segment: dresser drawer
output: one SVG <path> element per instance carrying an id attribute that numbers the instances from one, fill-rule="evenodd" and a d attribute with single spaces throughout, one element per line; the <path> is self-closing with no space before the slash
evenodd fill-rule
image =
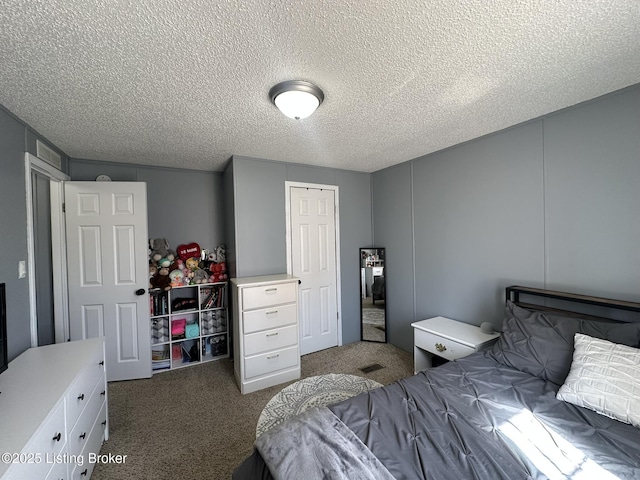
<path id="1" fill-rule="evenodd" d="M 86 406 L 75 425 L 68 438 L 68 452 L 72 455 L 80 454 L 83 450 L 89 439 L 89 435 L 100 410 L 105 402 L 104 387 L 104 374 L 89 398 Z"/>
<path id="2" fill-rule="evenodd" d="M 295 302 L 297 289 L 297 283 L 289 282 L 290 283 L 266 285 L 253 287 L 247 287 L 242 289 L 242 300 L 243 310 L 260 308 L 288 303 Z"/>
<path id="3" fill-rule="evenodd" d="M 296 346 L 298 334 L 296 325 L 289 326 L 245 335 L 243 339 L 244 343 L 244 355 L 248 356 L 272 350 L 275 350 L 290 346 Z"/>
<path id="4" fill-rule="evenodd" d="M 244 358 L 245 370 L 245 376 L 247 379 L 261 375 L 296 366 L 299 361 L 298 345 L 295 346 L 258 355 L 251 357 Z"/>
<path id="5" fill-rule="evenodd" d="M 285 305 L 246 312 L 242 312 L 243 329 L 243 333 L 250 333 L 268 329 L 272 329 L 283 326 L 297 323 L 297 304 L 293 304 Z"/>
<path id="6" fill-rule="evenodd" d="M 43 423 L 41 427 L 22 452 L 25 461 L 18 464 L 14 464 L 9 479 L 13 480 L 34 479 L 45 478 L 52 466 L 50 462 L 53 457 L 62 453 L 66 445 L 67 440 L 66 436 L 65 427 L 64 401 L 60 401 L 51 415 L 48 420 Z"/>
<path id="7" fill-rule="evenodd" d="M 73 463 L 69 464 L 61 461 L 58 463 L 54 463 L 53 467 L 49 472 L 45 480 L 68 480 L 68 467 L 76 465 Z"/>
<path id="8" fill-rule="evenodd" d="M 93 357 L 89 366 L 85 367 L 81 373 L 71 386 L 67 394 L 67 424 L 69 428 L 73 428 L 78 418 L 88 402 L 90 396 L 99 380 L 103 383 L 104 390 L 104 359 L 102 349 Z"/>
<path id="9" fill-rule="evenodd" d="M 90 478 L 95 465 L 94 463 L 90 463 L 89 453 L 92 453 L 97 455 L 103 442 L 105 429 L 106 429 L 106 404 L 103 404 L 97 418 L 91 430 L 88 434 L 87 441 L 84 450 L 82 451 L 83 465 L 76 465 L 71 474 L 71 480 L 84 480 Z"/>
<path id="10" fill-rule="evenodd" d="M 419 329 L 415 329 L 414 340 L 415 346 L 448 360 L 453 360 L 464 357 L 476 351 L 475 349 L 470 347 L 428 332 Z"/>

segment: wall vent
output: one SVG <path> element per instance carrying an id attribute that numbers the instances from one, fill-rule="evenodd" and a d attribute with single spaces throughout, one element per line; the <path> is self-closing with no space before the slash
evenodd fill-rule
<path id="1" fill-rule="evenodd" d="M 54 151 L 39 140 L 36 140 L 37 153 L 37 157 L 45 161 L 59 170 L 63 169 L 62 168 L 61 156 Z"/>

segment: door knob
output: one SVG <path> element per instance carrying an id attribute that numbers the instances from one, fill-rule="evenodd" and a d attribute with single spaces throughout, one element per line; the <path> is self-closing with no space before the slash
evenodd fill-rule
<path id="1" fill-rule="evenodd" d="M 141 288 L 137 290 L 136 289 L 135 294 L 138 296 L 144 295 L 146 291 L 145 289 Z"/>

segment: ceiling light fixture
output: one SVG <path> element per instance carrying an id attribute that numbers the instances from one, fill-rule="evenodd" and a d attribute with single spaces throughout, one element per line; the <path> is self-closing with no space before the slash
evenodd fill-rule
<path id="1" fill-rule="evenodd" d="M 269 93 L 270 99 L 283 114 L 290 118 L 298 120 L 310 116 L 324 100 L 324 95 L 321 89 L 315 85 L 306 81 L 294 80 L 282 82 L 272 87 Z"/>

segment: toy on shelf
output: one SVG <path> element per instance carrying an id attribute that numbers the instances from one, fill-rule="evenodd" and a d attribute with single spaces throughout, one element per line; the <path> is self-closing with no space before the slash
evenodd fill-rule
<path id="1" fill-rule="evenodd" d="M 182 270 L 176 268 L 169 273 L 169 276 L 171 280 L 171 287 L 176 287 L 185 285 L 185 276 Z"/>
<path id="2" fill-rule="evenodd" d="M 176 252 L 170 249 L 168 241 L 164 238 L 158 238 L 149 240 L 150 254 L 150 262 L 153 263 L 158 264 L 160 260 L 164 258 L 168 259 L 169 264 L 175 260 L 176 256 Z"/>
<path id="3" fill-rule="evenodd" d="M 211 252 L 200 248 L 199 244 L 195 242 L 179 245 L 176 251 L 171 250 L 168 242 L 165 238 L 149 239 L 149 264 L 150 288 L 159 288 L 166 291 L 174 287 L 223 282 L 228 279 L 226 263 L 226 253 L 224 245 L 218 245 Z"/>
<path id="4" fill-rule="evenodd" d="M 171 280 L 169 276 L 169 269 L 166 267 L 157 268 L 157 272 L 152 276 L 150 280 L 150 284 L 152 288 L 159 288 L 166 291 L 171 289 Z"/>
<path id="5" fill-rule="evenodd" d="M 154 288 L 153 285 L 152 280 L 155 275 L 156 275 L 158 270 L 156 265 L 150 263 L 149 266 L 149 288 Z"/>
<path id="6" fill-rule="evenodd" d="M 213 283 L 220 282 L 227 280 L 228 278 L 226 267 L 226 253 L 224 245 L 218 245 L 214 250 L 207 255 L 205 263 L 210 275 L 209 282 Z"/>

